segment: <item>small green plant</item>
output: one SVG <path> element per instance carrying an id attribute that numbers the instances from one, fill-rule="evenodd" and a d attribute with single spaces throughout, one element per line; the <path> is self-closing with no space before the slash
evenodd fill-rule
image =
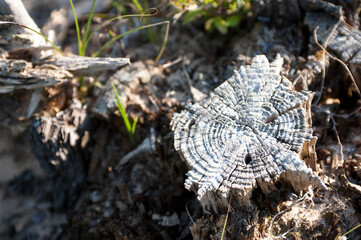
<path id="1" fill-rule="evenodd" d="M 215 28 L 222 34 L 227 34 L 229 28 L 235 27 L 239 25 L 242 19 L 250 10 L 251 4 L 251 0 L 201 0 L 197 1 L 187 0 L 171 0 L 171 3 L 176 7 L 186 12 L 183 18 L 183 25 L 193 21 L 197 18 L 202 17 L 204 20 L 204 27 L 207 32 L 212 32 Z"/>
<path id="2" fill-rule="evenodd" d="M 73 13 L 75 24 L 77 36 L 78 44 L 78 52 L 79 56 L 84 56 L 88 41 L 88 36 L 92 19 L 93 17 L 96 0 L 93 0 L 93 1 L 90 12 L 87 19 L 87 23 L 85 29 L 85 31 L 82 37 L 81 38 L 81 33 L 79 28 L 79 24 L 77 18 L 74 6 L 72 0 L 69 0 L 70 2 Z"/>
<path id="3" fill-rule="evenodd" d="M 86 51 L 87 46 L 90 40 L 94 35 L 98 31 L 105 26 L 114 21 L 118 19 L 132 17 L 150 17 L 155 15 L 158 13 L 157 9 L 150 9 L 144 10 L 136 0 L 133 0 L 139 8 L 142 13 L 138 14 L 133 14 L 120 16 L 112 18 L 99 26 L 90 34 L 89 34 L 91 22 L 94 14 L 94 9 L 96 1 L 97 0 L 93 0 L 93 3 L 90 12 L 88 16 L 87 22 L 83 36 L 82 37 L 74 6 L 72 0 L 69 0 L 72 8 L 76 28 L 78 43 L 78 51 L 80 56 L 84 56 Z M 102 48 L 92 55 L 94 57 L 98 57 L 107 47 L 113 43 L 126 35 L 139 30 L 146 29 L 161 25 L 165 25 L 167 26 L 164 38 L 162 47 L 156 59 L 158 61 L 163 53 L 168 39 L 169 27 L 169 21 L 163 21 L 156 23 L 152 24 L 148 24 L 132 29 L 122 34 L 117 35 L 112 37 Z M 156 12 L 148 14 L 148 12 L 152 10 Z"/>
<path id="4" fill-rule="evenodd" d="M 116 20 L 121 18 L 132 17 L 148 17 L 153 16 L 157 14 L 157 9 L 155 13 L 147 14 L 148 10 L 144 11 L 141 7 L 142 13 L 140 14 L 125 15 L 123 16 L 115 17 L 107 21 L 99 26 L 89 35 L 92 19 L 94 14 L 94 10 L 96 2 L 96 0 L 93 1 L 87 20 L 87 22 L 85 26 L 85 30 L 83 35 L 81 37 L 81 32 L 72 0 L 69 0 L 73 12 L 76 30 L 78 43 L 78 52 L 79 56 L 85 56 L 87 46 L 90 40 L 94 35 L 98 31 L 103 27 Z M 97 57 L 110 45 L 121 38 L 130 33 L 140 30 L 148 28 L 149 29 L 158 25 L 166 24 L 167 26 L 163 43 L 162 47 L 156 59 L 157 63 L 164 51 L 168 37 L 169 29 L 169 21 L 164 21 L 159 23 L 151 24 L 147 24 L 130 30 L 122 34 L 115 36 L 110 36 L 112 37 L 102 48 L 92 55 L 93 57 Z M 80 87 L 83 88 L 84 86 L 84 79 L 82 76 L 79 80 Z M 138 3 L 137 6 L 140 6 L 137 0 L 133 0 L 133 2 Z"/>
<path id="5" fill-rule="evenodd" d="M 118 108 L 122 117 L 130 138 L 131 142 L 133 142 L 134 138 L 134 134 L 136 127 L 138 119 L 138 117 L 135 118 L 133 122 L 133 124 L 131 124 L 124 108 L 120 100 L 118 92 L 113 83 L 112 84 L 113 90 L 116 96 L 116 100 L 115 101 L 116 105 Z"/>

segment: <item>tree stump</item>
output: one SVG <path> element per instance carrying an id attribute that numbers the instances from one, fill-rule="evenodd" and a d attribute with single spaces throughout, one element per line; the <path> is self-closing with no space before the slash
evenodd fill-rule
<path id="1" fill-rule="evenodd" d="M 228 208 L 230 194 L 234 194 L 239 203 L 247 204 L 250 199 L 252 190 L 258 186 L 265 194 L 275 189 L 273 181 L 282 178 L 291 183 L 295 191 L 299 191 L 312 184 L 324 186 L 319 177 L 313 175 L 312 170 L 300 159 L 299 154 L 304 144 L 314 139 L 312 132 L 310 121 L 306 116 L 313 93 L 308 91 L 297 92 L 290 89 L 290 81 L 279 75 L 283 61 L 281 57 L 277 57 L 271 64 L 263 54 L 254 58 L 251 66 L 242 66 L 239 71 L 235 71 L 233 76 L 214 90 L 206 101 L 187 106 L 182 112 L 174 115 L 171 123 L 174 134 L 174 147 L 191 169 L 185 182 L 185 187 L 196 192 L 199 199 L 204 208 L 216 210 Z"/>

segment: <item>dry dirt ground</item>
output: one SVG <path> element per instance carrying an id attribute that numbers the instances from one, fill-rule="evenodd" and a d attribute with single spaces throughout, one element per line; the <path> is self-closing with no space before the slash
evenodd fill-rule
<path id="1" fill-rule="evenodd" d="M 29 142 L 29 121 L 22 121 L 25 131 L 12 131 L 16 127 L 0 128 L 0 239 L 220 239 L 227 212 L 214 213 L 203 211 L 194 194 L 185 190 L 183 185 L 187 168 L 173 148 L 172 135 L 169 125 L 173 113 L 180 111 L 187 103 L 200 101 L 225 80 L 242 64 L 249 64 L 254 55 L 263 54 L 273 60 L 278 52 L 284 59 L 283 75 L 292 81 L 297 90 L 305 89 L 317 92 L 312 110 L 314 135 L 318 137 L 316 145 L 317 161 L 313 168 L 330 190 L 324 191 L 312 188 L 296 195 L 287 183 L 280 182 L 276 184 L 278 189 L 272 196 L 265 196 L 258 189 L 254 193 L 252 206 L 241 206 L 230 211 L 226 227 L 224 239 L 336 239 L 360 223 L 361 203 L 361 102 L 358 94 L 343 66 L 335 61 L 322 58 L 320 50 L 312 41 L 312 32 L 304 22 L 305 10 L 300 9 L 281 13 L 281 8 L 275 13 L 263 10 L 259 18 L 251 17 L 238 29 L 226 36 L 204 32 L 200 22 L 184 26 L 178 22 L 171 25 L 167 47 L 159 63 L 154 62 L 161 44 L 152 44 L 144 40 L 147 36 L 147 31 L 133 34 L 115 44 L 103 56 L 129 57 L 133 64 L 115 72 L 105 73 L 97 77 L 84 79 L 87 85 L 98 80 L 105 88 L 89 87 L 85 93 L 77 87 L 77 79 L 64 85 L 47 89 L 43 93 L 49 98 L 39 110 L 39 114 L 53 115 L 68 108 L 77 99 L 83 103 L 92 122 L 89 134 L 91 141 L 86 151 L 85 182 L 75 194 L 70 192 L 72 181 L 58 181 L 43 170 L 32 152 L 36 151 Z M 126 89 L 125 104 L 131 119 L 139 118 L 134 143 L 130 142 L 119 113 L 115 110 L 103 118 L 94 109 L 107 92 L 106 83 L 110 79 Z M 38 1 L 26 0 L 25 4 L 32 16 L 46 32 L 52 11 L 69 11 L 68 1 Z M 76 51 L 76 37 L 73 23 L 69 22 L 69 29 L 58 38 L 65 52 Z M 11 95 L 2 95 L 0 99 L 1 110 L 12 104 Z M 105 34 L 101 34 L 90 44 L 89 51 L 99 48 Z M 169 6 L 158 4 L 160 19 L 169 16 Z M 357 30 L 360 24 L 358 19 L 352 19 L 349 6 L 347 18 Z M 361 229 L 347 235 L 348 239 L 361 239 Z M 116 29 L 121 29 L 120 25 L 131 28 L 131 22 L 116 23 Z M 123 156 L 138 148 L 138 152 L 127 159 Z M 106 6 L 103 10 L 110 14 L 117 12 Z M 5 121 L 11 115 L 3 112 L 1 121 Z M 103 20 L 95 18 L 94 25 Z M 72 174 L 77 175 L 77 169 L 72 169 Z M 326 78 L 321 77 L 324 69 Z M 164 31 L 155 36 L 163 36 Z M 11 126 L 11 122 L 2 125 Z"/>

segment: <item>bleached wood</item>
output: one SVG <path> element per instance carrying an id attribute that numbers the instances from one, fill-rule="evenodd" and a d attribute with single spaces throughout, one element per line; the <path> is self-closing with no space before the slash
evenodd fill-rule
<path id="1" fill-rule="evenodd" d="M 73 77 L 72 74 L 64 70 L 53 68 L 55 67 L 41 68 L 34 68 L 32 63 L 22 60 L 10 60 L 0 59 L 0 93 L 6 93 L 11 92 L 17 89 L 35 89 L 53 85 L 65 79 L 69 79 Z"/>
<path id="2" fill-rule="evenodd" d="M 69 79 L 75 76 L 93 76 L 98 75 L 105 71 L 110 70 L 117 69 L 130 63 L 128 58 L 101 58 L 79 57 L 71 57 L 55 56 L 57 57 L 48 58 L 40 63 L 40 65 L 34 68 L 32 63 L 24 60 L 12 60 L 0 59 L 0 93 L 6 93 L 18 89 L 35 89 L 53 85 L 66 79 Z"/>
<path id="3" fill-rule="evenodd" d="M 251 191 L 258 185 L 266 194 L 274 188 L 272 182 L 280 177 L 284 178 L 292 184 L 294 189 L 298 191 L 312 184 L 322 184 L 319 178 L 313 175 L 312 170 L 300 159 L 298 154 L 302 148 L 304 143 L 313 139 L 311 126 L 306 118 L 306 102 L 313 98 L 313 93 L 308 91 L 297 92 L 290 89 L 290 82 L 286 78 L 279 76 L 283 61 L 280 57 L 270 64 L 264 54 L 254 58 L 251 66 L 242 66 L 239 71 L 235 71 L 234 76 L 229 79 L 214 90 L 205 102 L 189 105 L 180 113 L 175 114 L 172 120 L 171 125 L 174 132 L 174 147 L 191 169 L 185 182 L 185 187 L 196 192 L 200 201 L 207 209 L 211 208 L 215 210 L 227 207 L 228 203 L 227 197 L 234 191 L 238 201 L 244 203 L 249 200 Z"/>
<path id="4" fill-rule="evenodd" d="M 75 76 L 91 76 L 98 75 L 105 71 L 118 69 L 126 65 L 130 64 L 129 58 L 97 58 L 77 56 L 68 57 L 62 56 L 58 56 L 54 57 L 48 58 L 43 61 L 43 64 L 51 64 L 56 66 L 64 70 L 71 72 Z"/>

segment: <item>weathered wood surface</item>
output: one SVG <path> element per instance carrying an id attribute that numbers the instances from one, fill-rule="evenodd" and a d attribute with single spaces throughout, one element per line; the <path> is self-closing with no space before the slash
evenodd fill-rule
<path id="1" fill-rule="evenodd" d="M 17 42 L 13 42 L 14 36 L 12 35 L 2 35 L 0 41 L 0 48 L 2 42 L 5 46 L 3 58 L 0 62 L 0 93 L 10 92 L 17 89 L 34 89 L 52 85 L 73 77 L 86 76 L 95 76 L 109 70 L 115 70 L 129 64 L 129 58 L 96 58 L 75 56 L 71 57 L 67 57 L 59 55 L 56 56 L 46 57 L 40 60 L 36 60 L 41 56 L 41 50 L 49 50 L 49 47 L 33 47 L 26 44 L 27 42 L 31 43 L 31 39 L 24 38 L 19 44 Z M 17 27 L 12 25 L 0 25 L 0 26 L 15 27 Z M 28 61 L 32 61 L 36 63 L 36 68 L 33 63 Z M 16 46 L 10 46 L 12 42 Z M 18 59 L 26 59 L 27 61 Z"/>
<path id="2" fill-rule="evenodd" d="M 81 57 L 77 56 L 71 57 L 58 56 L 44 59 L 38 62 L 39 66 L 34 67 L 33 63 L 22 60 L 8 60 L 4 59 L 0 60 L 0 93 L 6 93 L 18 89 L 35 89 L 55 85 L 55 84 L 70 78 L 78 76 L 95 76 L 109 70 L 115 70 L 129 64 L 129 58 L 101 58 Z M 14 50 L 10 55 L 20 57 L 20 52 L 31 52 L 33 48 L 24 48 L 16 54 Z"/>
<path id="3" fill-rule="evenodd" d="M 22 60 L 10 60 L 0 59 L 0 93 L 6 93 L 11 92 L 18 89 L 34 89 L 41 88 L 54 85 L 59 82 L 73 77 L 73 75 L 67 71 L 52 67 L 53 68 L 44 68 L 38 67 L 34 68 L 32 63 Z"/>
<path id="4" fill-rule="evenodd" d="M 0 63 L 1 72 L 0 75 L 0 93 L 6 93 L 18 89 L 35 89 L 54 85 L 60 82 L 73 77 L 88 76 L 93 76 L 98 75 L 105 71 L 118 69 L 130 63 L 128 58 L 97 58 L 73 56 L 74 57 L 67 57 L 60 55 L 42 57 L 44 50 L 49 50 L 51 49 L 41 36 L 16 25 L 2 23 L 0 26 L 0 52 L 3 58 Z M 22 4 L 20 0 L 14 1 L 0 1 L 0 12 L 14 15 L 0 15 L 0 21 L 7 22 L 14 22 L 26 25 L 40 32 L 40 30 L 33 21 Z"/>
<path id="5" fill-rule="evenodd" d="M 50 64 L 56 66 L 61 69 L 71 72 L 75 76 L 92 76 L 101 74 L 103 72 L 110 70 L 115 70 L 120 68 L 126 65 L 131 64 L 129 58 L 98 58 L 75 56 L 70 57 L 60 56 L 53 57 L 47 58 L 42 61 L 43 64 Z"/>
<path id="6" fill-rule="evenodd" d="M 330 2 L 321 0 L 304 0 L 302 1 L 298 1 L 300 5 L 301 8 L 308 12 L 324 12 L 336 18 L 338 18 L 341 16 L 342 12 L 342 7 L 340 6 L 338 6 Z"/>
<path id="7" fill-rule="evenodd" d="M 258 185 L 266 194 L 275 188 L 271 182 L 281 177 L 290 182 L 295 190 L 299 191 L 312 184 L 324 186 L 319 178 L 313 175 L 312 170 L 300 159 L 298 154 L 305 143 L 313 139 L 310 121 L 306 116 L 309 107 L 306 103 L 312 99 L 313 93 L 307 91 L 297 92 L 290 89 L 290 82 L 286 78 L 279 76 L 283 61 L 280 57 L 270 64 L 265 56 L 261 55 L 254 58 L 251 66 L 242 67 L 232 77 L 215 89 L 208 100 L 203 103 L 190 105 L 180 113 L 174 115 L 171 123 L 174 134 L 174 147 L 192 169 L 187 173 L 188 177 L 185 183 L 185 187 L 196 192 L 203 206 L 216 210 L 228 207 L 228 197 L 235 192 L 238 201 L 245 203 L 249 200 L 251 191 Z"/>
<path id="8" fill-rule="evenodd" d="M 320 12 L 306 12 L 305 22 L 309 27 L 312 33 L 316 27 L 318 27 L 317 34 L 318 41 L 325 46 L 342 61 L 349 66 L 353 74 L 359 89 L 361 88 L 361 74 L 360 76 L 361 68 L 361 32 L 359 29 L 355 29 L 350 26 L 343 21 L 342 16 L 338 20 L 329 14 Z"/>

